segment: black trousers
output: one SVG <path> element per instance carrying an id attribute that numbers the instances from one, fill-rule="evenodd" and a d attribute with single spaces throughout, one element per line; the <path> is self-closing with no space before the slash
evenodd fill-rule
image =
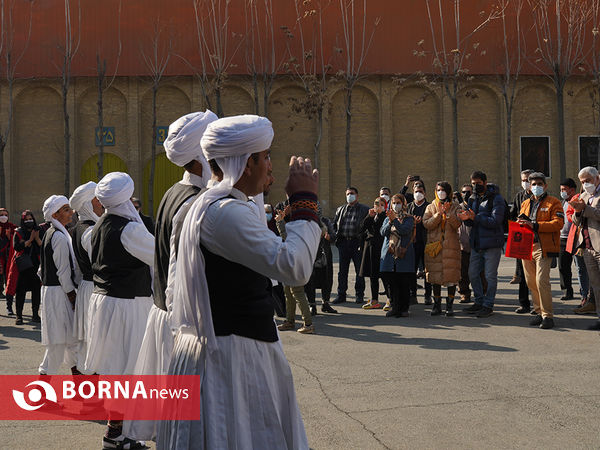
<path id="1" fill-rule="evenodd" d="M 357 239 L 347 240 L 341 239 L 336 243 L 339 253 L 338 291 L 338 297 L 345 299 L 348 286 L 348 276 L 351 261 L 354 265 L 356 274 L 355 289 L 356 297 L 362 299 L 364 296 L 364 292 L 365 286 L 364 277 L 359 276 L 362 254 L 359 250 L 360 246 L 360 241 Z"/>
<path id="2" fill-rule="evenodd" d="M 408 312 L 410 304 L 410 289 L 412 282 L 412 273 L 381 272 L 381 275 L 390 288 L 391 300 L 390 299 L 391 311 L 394 313 Z"/>
<path id="3" fill-rule="evenodd" d="M 461 250 L 461 277 L 459 283 L 459 293 L 463 295 L 467 298 L 471 298 L 470 281 L 469 274 L 470 252 L 468 252 Z"/>
<path id="4" fill-rule="evenodd" d="M 316 303 L 316 283 L 313 277 L 311 278 L 304 288 L 307 297 L 308 303 L 313 307 Z M 325 302 L 329 302 L 331 293 L 331 285 L 326 282 L 326 287 L 322 288 L 321 289 L 322 300 L 325 304 Z"/>
<path id="5" fill-rule="evenodd" d="M 562 290 L 568 295 L 573 295 L 572 278 L 572 269 L 573 255 L 566 250 L 567 239 L 562 239 L 561 237 L 560 242 L 559 265 L 560 281 L 560 285 Z"/>
<path id="6" fill-rule="evenodd" d="M 34 268 L 31 268 L 19 274 L 17 285 L 15 300 L 16 302 L 16 313 L 17 317 L 22 317 L 25 300 L 26 292 L 31 290 L 32 300 L 32 316 L 38 316 L 39 309 L 40 305 L 41 283 L 36 273 L 38 269 Z"/>
<path id="7" fill-rule="evenodd" d="M 424 258 L 425 242 L 414 242 L 415 258 L 415 272 L 411 274 L 410 296 L 417 297 L 417 281 L 416 272 L 420 269 L 424 269 Z M 424 280 L 425 296 L 430 297 L 432 293 L 432 288 L 431 284 Z"/>

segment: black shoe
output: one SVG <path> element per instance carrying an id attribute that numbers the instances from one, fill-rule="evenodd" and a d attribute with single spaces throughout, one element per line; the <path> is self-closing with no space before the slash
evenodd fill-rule
<path id="1" fill-rule="evenodd" d="M 472 301 L 470 296 L 463 295 L 460 300 L 459 303 L 463 304 L 467 303 L 471 303 L 471 301 Z"/>
<path id="2" fill-rule="evenodd" d="M 538 314 L 533 308 L 530 312 L 531 315 L 536 315 Z"/>
<path id="3" fill-rule="evenodd" d="M 543 320 L 542 316 L 540 315 L 536 315 L 530 320 L 529 324 L 532 326 L 538 326 L 542 324 Z"/>
<path id="4" fill-rule="evenodd" d="M 7 307 L 7 312 L 8 316 L 13 316 L 15 315 L 12 309 L 12 306 L 8 306 L 10 307 Z"/>
<path id="5" fill-rule="evenodd" d="M 431 316 L 435 316 L 440 315 L 442 314 L 441 303 L 441 298 L 434 298 L 433 305 L 431 312 Z"/>
<path id="6" fill-rule="evenodd" d="M 570 293 L 567 292 L 567 293 L 560 298 L 560 300 L 570 300 L 574 299 L 574 296 L 572 292 Z"/>
<path id="7" fill-rule="evenodd" d="M 335 304 L 339 304 L 347 302 L 346 301 L 346 299 L 347 298 L 338 296 L 330 303 Z"/>
<path id="8" fill-rule="evenodd" d="M 454 316 L 453 306 L 454 298 L 452 298 L 448 297 L 446 301 L 446 313 L 445 313 L 447 317 Z"/>
<path id="9" fill-rule="evenodd" d="M 463 311 L 468 313 L 470 314 L 474 314 L 480 311 L 483 307 L 482 305 L 475 303 L 474 304 L 470 306 L 463 309 Z"/>
<path id="10" fill-rule="evenodd" d="M 433 302 L 431 296 L 427 296 L 427 294 L 424 298 L 424 304 L 427 305 L 431 305 Z"/>
<path id="11" fill-rule="evenodd" d="M 313 316 L 317 315 L 317 309 L 316 305 L 311 305 L 310 308 L 311 315 Z"/>
<path id="12" fill-rule="evenodd" d="M 417 289 L 424 289 L 424 287 L 420 285 L 417 285 Z"/>
<path id="13" fill-rule="evenodd" d="M 139 449 L 147 449 L 148 447 L 146 446 L 144 441 L 136 441 L 121 435 L 114 439 L 109 438 L 104 435 L 102 443 L 103 445 L 102 449 L 126 449 L 130 450 Z"/>
<path id="14" fill-rule="evenodd" d="M 493 309 L 488 307 L 482 306 L 476 316 L 478 318 L 486 318 L 492 315 L 493 315 Z"/>
<path id="15" fill-rule="evenodd" d="M 17 317 L 15 323 L 15 325 L 21 325 L 23 324 L 23 320 L 22 317 Z"/>
<path id="16" fill-rule="evenodd" d="M 593 325 L 588 326 L 587 329 L 593 331 L 600 331 L 600 321 L 596 321 Z"/>
<path id="17" fill-rule="evenodd" d="M 410 305 L 414 305 L 418 304 L 418 301 L 416 296 L 411 296 L 409 299 L 409 303 Z M 426 302 L 425 304 L 427 304 Z"/>
<path id="18" fill-rule="evenodd" d="M 530 312 L 531 310 L 529 306 L 521 306 L 514 311 L 518 314 L 526 314 Z"/>
<path id="19" fill-rule="evenodd" d="M 544 329 L 550 329 L 554 327 L 555 325 L 553 319 L 553 318 L 548 317 L 544 317 L 539 327 L 539 328 Z"/>
<path id="20" fill-rule="evenodd" d="M 39 315 L 36 315 L 32 316 L 31 322 L 38 323 L 42 322 L 41 321 L 41 319 Z"/>
<path id="21" fill-rule="evenodd" d="M 364 298 L 365 297 L 356 297 L 355 303 L 358 304 L 363 304 L 365 303 Z"/>
<path id="22" fill-rule="evenodd" d="M 339 312 L 330 306 L 329 302 L 327 302 L 322 305 L 322 312 L 337 314 Z"/>
<path id="23" fill-rule="evenodd" d="M 390 310 L 386 312 L 386 317 L 399 317 L 398 315 L 399 313 L 393 310 Z"/>

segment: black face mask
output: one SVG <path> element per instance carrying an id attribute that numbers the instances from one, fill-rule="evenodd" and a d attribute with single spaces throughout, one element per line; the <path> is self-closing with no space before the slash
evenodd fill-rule
<path id="1" fill-rule="evenodd" d="M 482 184 L 473 184 L 474 193 L 479 194 L 477 195 L 484 193 L 485 189 L 485 186 Z"/>
<path id="2" fill-rule="evenodd" d="M 463 200 L 464 202 L 468 202 L 469 199 L 471 195 L 471 192 L 466 192 L 462 194 L 463 196 Z"/>
<path id="3" fill-rule="evenodd" d="M 33 228 L 34 224 L 34 221 L 24 221 L 24 224 L 25 228 Z"/>

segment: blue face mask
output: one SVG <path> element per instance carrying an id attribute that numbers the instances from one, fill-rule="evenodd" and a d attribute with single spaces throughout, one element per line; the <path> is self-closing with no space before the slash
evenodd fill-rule
<path id="1" fill-rule="evenodd" d="M 267 221 L 271 221 L 273 216 L 272 213 L 266 213 L 266 215 Z"/>
<path id="2" fill-rule="evenodd" d="M 531 186 L 531 190 L 534 196 L 538 197 L 542 195 L 544 192 L 544 187 L 542 186 L 537 185 L 535 186 Z"/>

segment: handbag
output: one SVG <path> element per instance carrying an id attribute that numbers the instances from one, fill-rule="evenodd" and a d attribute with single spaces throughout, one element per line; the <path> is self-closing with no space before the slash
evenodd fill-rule
<path id="1" fill-rule="evenodd" d="M 445 233 L 445 224 L 446 220 L 445 217 L 442 220 L 441 228 L 442 234 L 440 240 L 426 244 L 424 251 L 430 257 L 434 258 L 441 252 L 443 248 L 443 244 Z"/>
<path id="2" fill-rule="evenodd" d="M 388 253 L 392 254 L 395 259 L 402 259 L 405 257 L 408 250 L 408 246 L 414 241 L 416 232 L 416 228 L 413 221 L 413 231 L 411 237 L 409 241 L 405 247 L 401 245 L 401 236 L 396 230 L 395 226 L 392 225 L 390 232 L 390 236 L 388 246 Z"/>
<path id="3" fill-rule="evenodd" d="M 33 261 L 30 254 L 25 252 L 15 258 L 15 260 L 17 267 L 18 271 L 21 273 L 34 267 Z"/>
<path id="4" fill-rule="evenodd" d="M 314 264 L 314 268 L 317 269 L 321 269 L 326 267 L 327 265 L 327 258 L 324 250 L 321 245 L 319 247 L 316 258 Z"/>

